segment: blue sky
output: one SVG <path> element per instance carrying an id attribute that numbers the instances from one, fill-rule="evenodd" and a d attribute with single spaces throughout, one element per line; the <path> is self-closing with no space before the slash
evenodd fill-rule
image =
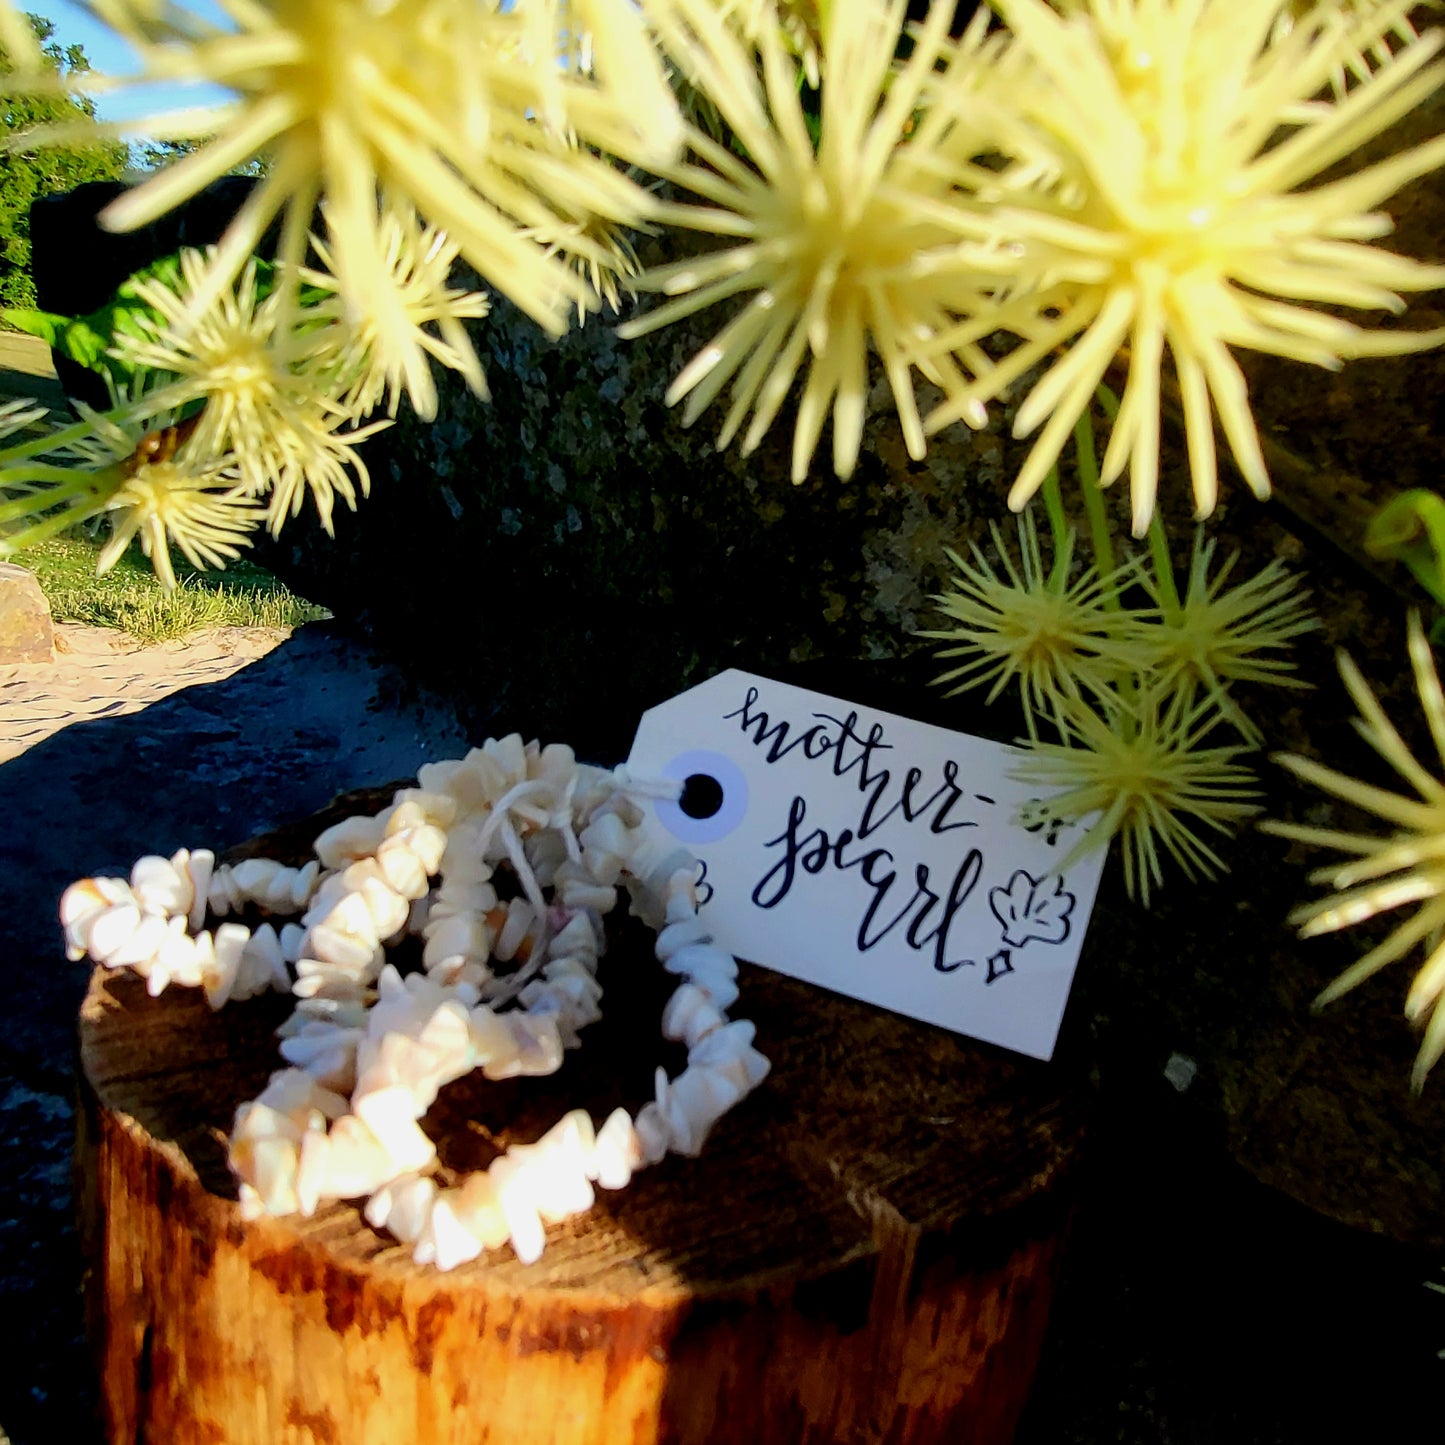
<path id="1" fill-rule="evenodd" d="M 22 6 L 46 17 L 56 25 L 56 39 L 65 44 L 80 43 L 93 69 L 115 75 L 134 74 L 138 66 L 128 46 L 71 0 L 21 0 Z M 96 97 L 100 116 L 116 120 L 224 99 L 226 93 L 213 87 L 187 87 L 169 85 L 138 88 L 135 92 Z M 224 24 L 224 15 L 214 0 L 188 0 L 187 10 Z"/>

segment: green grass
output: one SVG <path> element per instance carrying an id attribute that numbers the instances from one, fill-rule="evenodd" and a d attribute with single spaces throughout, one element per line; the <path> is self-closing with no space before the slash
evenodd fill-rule
<path id="1" fill-rule="evenodd" d="M 15 559 L 37 575 L 56 621 L 71 621 L 120 629 L 147 644 L 182 637 L 200 629 L 222 626 L 288 627 L 331 616 L 328 611 L 293 595 L 271 573 L 244 561 L 234 562 L 222 573 L 202 573 L 175 558 L 177 588 L 167 597 L 135 543 L 103 577 L 95 577 L 95 560 L 104 539 L 77 530 L 28 549 Z"/>

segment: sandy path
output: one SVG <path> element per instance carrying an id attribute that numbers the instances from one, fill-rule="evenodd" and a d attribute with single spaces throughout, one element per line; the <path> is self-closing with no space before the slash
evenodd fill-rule
<path id="1" fill-rule="evenodd" d="M 134 713 L 183 688 L 220 681 L 270 652 L 290 635 L 290 629 L 227 627 L 203 630 L 186 638 L 147 646 L 119 631 L 73 623 L 55 625 L 55 660 L 0 667 L 0 764 L 10 761 L 72 723 Z"/>

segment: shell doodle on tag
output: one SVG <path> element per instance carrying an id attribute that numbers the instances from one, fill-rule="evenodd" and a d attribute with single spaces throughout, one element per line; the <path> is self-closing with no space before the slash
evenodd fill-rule
<path id="1" fill-rule="evenodd" d="M 1024 869 L 1014 871 L 1006 887 L 995 887 L 988 892 L 990 909 L 1003 928 L 1002 942 L 1006 945 L 988 959 L 987 984 L 1014 970 L 1011 952 L 1033 941 L 1054 945 L 1063 943 L 1070 934 L 1070 915 L 1075 905 L 1075 896 L 1064 889 L 1062 877 L 1055 877 L 1053 891 L 1039 891 L 1046 879 L 1035 879 Z"/>

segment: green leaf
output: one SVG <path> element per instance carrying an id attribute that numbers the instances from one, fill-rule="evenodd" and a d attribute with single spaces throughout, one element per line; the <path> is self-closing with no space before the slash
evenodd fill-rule
<path id="1" fill-rule="evenodd" d="M 1437 602 L 1445 604 L 1445 500 L 1428 489 L 1413 489 L 1397 496 L 1380 509 L 1367 526 L 1364 541 L 1365 548 L 1373 557 L 1404 562 L 1418 582 Z"/>
<path id="2" fill-rule="evenodd" d="M 121 178 L 128 163 L 128 146 L 97 131 L 92 136 L 32 150 L 18 148 L 0 153 L 0 303 L 23 308 L 34 307 L 35 293 L 30 274 L 29 206 L 39 196 L 72 190 L 84 181 Z M 28 18 L 40 47 L 44 69 L 50 73 L 37 87 L 16 86 L 10 79 L 15 68 L 5 47 L 0 44 L 0 88 L 5 89 L 5 102 L 0 114 L 0 148 L 10 139 L 35 127 L 58 126 L 75 135 L 96 120 L 94 100 L 79 92 L 66 93 L 64 85 L 89 68 L 81 47 L 55 43 L 53 23 L 33 14 Z"/>
<path id="3" fill-rule="evenodd" d="M 110 343 L 109 335 L 93 326 L 87 318 L 81 318 L 67 324 L 59 340 L 59 349 L 72 360 L 93 370 L 107 370 L 106 350 Z"/>
<path id="4" fill-rule="evenodd" d="M 34 308 L 23 308 L 7 307 L 0 310 L 0 320 L 16 330 L 37 337 L 53 347 L 57 346 L 59 337 L 72 320 L 56 313 L 51 313 Z"/>

